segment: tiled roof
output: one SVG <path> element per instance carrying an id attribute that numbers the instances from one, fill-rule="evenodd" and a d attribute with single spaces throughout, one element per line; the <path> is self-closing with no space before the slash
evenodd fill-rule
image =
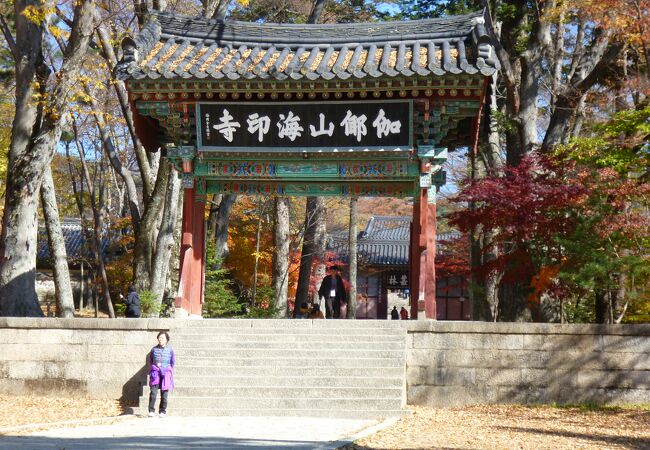
<path id="1" fill-rule="evenodd" d="M 493 46 L 484 26 L 484 15 L 481 11 L 465 15 L 414 21 L 342 24 L 276 24 L 213 20 L 159 12 L 152 14 L 151 19 L 135 38 L 125 38 L 122 44 L 124 55 L 116 70 L 121 79 L 172 79 L 323 80 L 373 77 L 424 76 L 454 74 L 473 74 L 492 75 L 499 67 Z"/>
<path id="2" fill-rule="evenodd" d="M 67 258 L 69 262 L 77 262 L 83 259 L 88 260 L 94 260 L 91 244 L 83 232 L 80 221 L 76 220 L 67 220 L 61 223 L 61 226 L 65 241 Z M 39 227 L 37 246 L 37 260 L 47 260 L 51 257 L 47 235 L 46 227 Z M 110 242 L 108 238 L 104 238 L 101 243 L 103 256 L 107 256 L 108 248 Z M 92 237 L 92 230 L 87 234 Z"/>
<path id="3" fill-rule="evenodd" d="M 402 216 L 372 216 L 369 221 L 365 230 L 359 234 L 357 242 L 359 264 L 363 266 L 383 266 L 387 265 L 396 266 L 409 264 L 410 225 L 412 217 Z M 327 250 L 337 255 L 336 259 L 345 263 L 349 263 L 349 245 L 347 233 L 330 235 L 327 244 Z M 460 235 L 456 232 L 437 234 L 437 245 L 436 249 L 438 254 L 444 251 L 444 241 L 457 239 Z"/>

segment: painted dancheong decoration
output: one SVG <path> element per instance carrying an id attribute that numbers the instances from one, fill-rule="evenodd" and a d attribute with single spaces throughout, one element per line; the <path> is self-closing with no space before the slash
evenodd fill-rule
<path id="1" fill-rule="evenodd" d="M 429 20 L 377 23 L 339 24 L 271 24 L 213 20 L 154 12 L 137 36 L 123 39 L 123 57 L 115 72 L 126 81 L 141 142 L 151 152 L 160 151 L 178 169 L 185 192 L 180 290 L 177 306 L 191 314 L 200 314 L 203 291 L 203 209 L 207 193 L 307 196 L 324 195 L 414 197 L 409 282 L 415 297 L 411 317 L 417 317 L 419 303 L 428 318 L 435 318 L 435 191 L 447 179 L 442 167 L 448 152 L 461 147 L 475 149 L 487 80 L 500 68 L 484 23 L 489 17 L 482 12 Z"/>

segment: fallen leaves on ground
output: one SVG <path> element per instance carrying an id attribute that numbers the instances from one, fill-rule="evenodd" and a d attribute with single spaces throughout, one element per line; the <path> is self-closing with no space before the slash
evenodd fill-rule
<path id="1" fill-rule="evenodd" d="M 556 408 L 544 406 L 486 405 L 459 408 L 438 409 L 423 407 L 412 407 L 413 415 L 401 418 L 391 426 L 342 448 L 346 450 L 394 449 L 529 449 L 650 449 L 650 412 L 646 409 L 608 409 L 584 411 L 578 408 Z"/>
<path id="2" fill-rule="evenodd" d="M 0 395 L 0 428 L 18 427 L 24 425 L 38 424 L 113 417 L 124 414 L 125 406 L 119 400 L 105 399 L 75 398 L 71 395 L 52 397 L 21 395 L 17 396 L 5 395 Z"/>

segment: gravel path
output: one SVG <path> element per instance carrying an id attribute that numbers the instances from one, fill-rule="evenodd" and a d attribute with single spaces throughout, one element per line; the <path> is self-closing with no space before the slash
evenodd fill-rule
<path id="1" fill-rule="evenodd" d="M 582 410 L 577 408 L 564 408 L 491 405 L 460 408 L 440 409 L 413 407 L 413 414 L 399 419 L 382 429 L 340 449 L 346 450 L 387 449 L 556 449 L 650 449 L 650 407 L 629 409 Z M 64 428 L 116 423 L 130 418 L 122 416 L 126 408 L 116 400 L 103 400 L 0 395 L 0 435 L 12 436 L 25 435 L 53 428 Z"/>

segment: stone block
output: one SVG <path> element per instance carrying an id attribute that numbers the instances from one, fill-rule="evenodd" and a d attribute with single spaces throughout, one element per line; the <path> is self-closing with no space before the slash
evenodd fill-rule
<path id="1" fill-rule="evenodd" d="M 473 386 L 477 384 L 477 371 L 473 368 L 436 368 L 428 367 L 424 369 L 424 384 L 436 386 Z"/>
<path id="2" fill-rule="evenodd" d="M 522 369 L 496 368 L 484 368 L 482 369 L 475 369 L 475 378 L 477 384 L 488 386 L 516 386 L 529 385 L 522 380 Z"/>
<path id="3" fill-rule="evenodd" d="M 404 325 L 409 332 L 424 332 L 428 331 L 435 332 L 466 333 L 507 334 L 534 334 L 551 335 L 556 334 L 575 335 L 582 334 L 593 335 L 604 334 L 613 335 L 650 336 L 650 324 L 616 325 L 588 324 L 560 324 L 538 323 L 493 322 L 445 321 L 431 321 L 418 320 L 414 321 L 404 321 Z"/>
<path id="4" fill-rule="evenodd" d="M 610 389 L 604 388 L 588 389 L 566 388 L 559 393 L 559 403 L 567 404 L 578 403 L 591 403 L 609 405 L 615 405 L 646 404 L 650 403 L 650 390 L 642 389 Z"/>
<path id="5" fill-rule="evenodd" d="M 42 361 L 12 361 L 8 368 L 8 377 L 14 379 L 21 379 L 25 380 L 30 379 L 37 379 L 45 377 L 45 369 Z"/>
<path id="6" fill-rule="evenodd" d="M 608 352 L 631 353 L 645 353 L 645 357 L 650 360 L 650 336 L 632 336 L 610 335 L 604 335 L 602 338 L 603 351 Z"/>
<path id="7" fill-rule="evenodd" d="M 426 384 L 426 371 L 425 373 L 426 368 L 421 366 L 414 366 L 412 367 L 407 367 L 406 372 L 406 380 L 407 386 L 413 386 Z"/>
<path id="8" fill-rule="evenodd" d="M 503 368 L 545 367 L 552 355 L 547 352 L 534 352 L 518 350 L 477 349 L 461 351 L 448 352 L 446 361 L 448 366 L 459 367 L 492 368 L 492 367 Z"/>
<path id="9" fill-rule="evenodd" d="M 6 361 L 1 361 L 0 359 L 0 380 L 4 379 L 9 378 L 10 366 L 10 362 Z"/>
<path id="10" fill-rule="evenodd" d="M 524 335 L 518 334 L 485 334 L 474 333 L 466 335 L 466 349 L 488 349 L 492 350 L 507 349 L 520 349 L 524 348 L 523 344 L 524 340 Z"/>
<path id="11" fill-rule="evenodd" d="M 53 360 L 57 361 L 82 360 L 87 359 L 87 350 L 85 346 L 80 344 L 32 344 L 4 344 L 2 353 L 0 355 L 0 359 L 7 361 L 20 361 L 31 360 L 36 361 Z"/>
<path id="12" fill-rule="evenodd" d="M 110 345 L 147 345 L 150 347 L 156 345 L 156 331 L 140 330 L 136 331 L 114 330 L 96 330 L 78 329 L 73 331 L 71 342 L 85 344 Z"/>
<path id="13" fill-rule="evenodd" d="M 88 361 L 116 361 L 136 363 L 145 359 L 152 346 L 137 345 L 112 345 L 90 344 L 87 347 L 87 354 Z"/>
<path id="14" fill-rule="evenodd" d="M 575 384 L 577 370 L 556 370 L 548 368 L 544 369 L 534 368 L 522 368 L 521 379 L 523 384 L 530 386 L 534 386 L 540 388 L 554 387 Z"/>
<path id="15" fill-rule="evenodd" d="M 523 335 L 523 348 L 531 350 L 554 351 L 560 352 L 569 351 L 592 352 L 598 352 L 602 351 L 602 336 L 591 334 L 578 334 L 574 335 L 566 334 L 530 334 L 528 335 Z"/>
<path id="16" fill-rule="evenodd" d="M 18 395 L 29 394 L 25 386 L 24 380 L 20 379 L 16 379 L 0 378 L 0 394 Z"/>
<path id="17" fill-rule="evenodd" d="M 11 344 L 61 344 L 70 342 L 70 339 L 73 334 L 73 330 L 61 329 L 18 329 L 0 328 L 0 345 Z"/>
<path id="18" fill-rule="evenodd" d="M 435 407 L 451 407 L 490 403 L 495 403 L 497 396 L 496 390 L 485 389 L 477 387 L 471 388 L 460 386 L 416 386 L 407 388 L 407 400 L 408 404 Z"/>
<path id="19" fill-rule="evenodd" d="M 608 388 L 627 389 L 650 389 L 650 371 L 644 370 L 639 371 L 633 370 L 583 370 L 576 372 L 574 385 L 580 389 Z"/>
<path id="20" fill-rule="evenodd" d="M 540 404 L 561 403 L 560 389 L 559 385 L 555 387 L 529 387 L 527 392 L 526 404 Z"/>
<path id="21" fill-rule="evenodd" d="M 647 353 L 633 353 L 627 352 L 623 353 L 609 352 L 603 352 L 599 361 L 600 361 L 600 365 L 595 368 L 600 368 L 608 370 L 633 370 L 650 371 L 650 355 Z"/>
<path id="22" fill-rule="evenodd" d="M 58 396 L 62 394 L 67 394 L 77 396 L 85 396 L 87 392 L 86 387 L 86 383 L 84 380 L 57 378 L 39 378 L 37 379 L 30 379 L 24 380 L 24 383 L 26 391 L 32 394 L 47 396 Z"/>
<path id="23" fill-rule="evenodd" d="M 413 336 L 413 348 L 416 349 L 422 348 L 439 349 L 462 349 L 466 347 L 466 336 L 462 334 L 448 333 L 415 333 Z"/>
<path id="24" fill-rule="evenodd" d="M 448 353 L 440 350 L 426 349 L 422 349 L 420 350 L 416 349 L 408 352 L 406 361 L 407 367 L 417 366 L 434 367 L 444 367 L 447 363 L 447 359 Z"/>

